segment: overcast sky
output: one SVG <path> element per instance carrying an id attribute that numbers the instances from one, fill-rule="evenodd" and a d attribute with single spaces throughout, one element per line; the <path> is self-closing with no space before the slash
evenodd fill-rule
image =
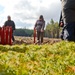
<path id="1" fill-rule="evenodd" d="M 7 16 L 10 15 L 12 20 L 15 22 L 16 26 L 16 28 L 26 28 L 24 27 L 31 29 L 33 28 L 36 21 L 42 13 L 42 15 L 43 15 L 47 25 L 47 21 L 48 22 L 52 19 L 54 19 L 54 21 L 58 21 L 59 19 L 60 14 L 61 10 L 61 4 L 60 0 L 0 0 L 0 26 L 3 26 L 4 22 L 7 20 Z"/>

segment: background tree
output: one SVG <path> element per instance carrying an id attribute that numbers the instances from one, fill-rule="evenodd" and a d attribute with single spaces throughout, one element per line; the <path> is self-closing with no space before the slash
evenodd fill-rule
<path id="1" fill-rule="evenodd" d="M 54 20 L 52 18 L 51 21 L 48 23 L 47 24 L 45 32 L 45 36 L 47 37 L 54 38 L 59 38 L 60 29 L 58 25 L 58 22 L 54 22 Z"/>
<path id="2" fill-rule="evenodd" d="M 59 27 L 58 22 L 54 22 L 53 18 L 52 20 L 51 18 L 50 22 L 47 23 L 45 31 L 45 37 L 54 38 L 59 38 L 60 31 L 61 29 Z M 16 29 L 14 33 L 15 36 L 24 36 L 29 37 L 33 36 L 33 30 L 28 29 L 24 28 L 25 29 L 19 28 L 21 29 Z"/>

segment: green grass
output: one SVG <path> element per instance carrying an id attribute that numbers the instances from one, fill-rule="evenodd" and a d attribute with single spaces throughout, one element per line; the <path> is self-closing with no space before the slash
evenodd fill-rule
<path id="1" fill-rule="evenodd" d="M 20 45 L 8 46 L 8 45 L 6 46 L 0 45 L 0 75 L 75 75 L 75 43 L 73 42 L 67 42 L 61 41 L 63 42 L 56 43 L 52 45 L 47 44 L 43 45 L 26 45 L 24 44 Z"/>

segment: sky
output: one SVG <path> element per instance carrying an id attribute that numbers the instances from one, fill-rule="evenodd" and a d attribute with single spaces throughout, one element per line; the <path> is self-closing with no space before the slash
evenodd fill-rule
<path id="1" fill-rule="evenodd" d="M 41 15 L 43 15 L 46 23 L 47 25 L 48 21 L 49 23 L 52 18 L 54 21 L 58 21 L 60 16 L 61 10 L 61 4 L 60 0 L 0 0 L 0 26 L 2 27 L 3 26 L 5 21 L 7 20 L 7 16 L 10 15 L 12 20 L 16 23 L 15 24 L 16 28 L 24 28 L 33 29 L 36 21 L 39 17 Z"/>

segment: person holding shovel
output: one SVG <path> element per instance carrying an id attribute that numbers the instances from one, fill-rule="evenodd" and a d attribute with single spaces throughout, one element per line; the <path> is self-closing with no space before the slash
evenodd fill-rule
<path id="1" fill-rule="evenodd" d="M 13 34 L 13 33 L 15 29 L 15 25 L 14 21 L 11 20 L 11 16 L 8 15 L 7 17 L 7 21 L 5 21 L 4 26 L 6 27 L 7 26 L 11 26 L 12 28 L 12 34 Z M 15 40 L 14 35 L 12 35 L 12 36 L 13 43 Z"/>
<path id="2" fill-rule="evenodd" d="M 35 24 L 34 29 L 36 29 L 37 35 L 37 42 L 35 43 L 41 44 L 39 43 L 43 43 L 44 30 L 45 26 L 45 22 L 43 16 L 44 15 L 40 15 L 39 19 L 37 20 Z"/>

